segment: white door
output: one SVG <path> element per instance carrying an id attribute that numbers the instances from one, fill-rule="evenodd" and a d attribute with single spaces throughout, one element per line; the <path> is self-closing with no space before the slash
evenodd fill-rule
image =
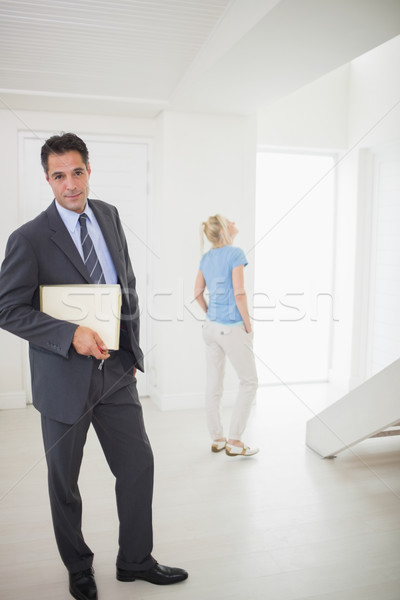
<path id="1" fill-rule="evenodd" d="M 89 158 L 92 170 L 90 181 L 90 198 L 103 200 L 117 207 L 123 225 L 136 278 L 141 312 L 141 345 L 145 358 L 150 346 L 146 307 L 147 303 L 147 281 L 150 249 L 148 243 L 149 183 L 149 158 L 150 146 L 148 140 L 95 135 L 82 135 L 89 149 Z M 51 134 L 23 132 L 20 139 L 21 207 L 21 222 L 25 222 L 35 217 L 38 213 L 47 208 L 53 198 L 51 189 L 45 179 L 40 162 L 40 149 L 44 142 Z M 138 389 L 141 396 L 147 395 L 147 377 L 139 372 L 138 377 Z"/>

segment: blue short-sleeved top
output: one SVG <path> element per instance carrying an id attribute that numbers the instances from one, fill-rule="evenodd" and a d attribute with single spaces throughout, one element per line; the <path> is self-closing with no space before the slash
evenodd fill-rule
<path id="1" fill-rule="evenodd" d="M 203 255 L 200 264 L 200 269 L 203 274 L 210 296 L 206 319 L 226 325 L 235 325 L 243 322 L 235 301 L 232 279 L 232 270 L 236 267 L 242 265 L 246 266 L 248 262 L 242 249 L 228 245 L 219 248 L 213 248 Z"/>

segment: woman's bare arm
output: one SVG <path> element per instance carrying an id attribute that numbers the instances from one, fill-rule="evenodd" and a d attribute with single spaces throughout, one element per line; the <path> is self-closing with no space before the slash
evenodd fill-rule
<path id="1" fill-rule="evenodd" d="M 194 289 L 194 295 L 195 299 L 198 303 L 204 312 L 206 313 L 208 308 L 207 303 L 204 296 L 204 293 L 206 286 L 203 274 L 201 270 L 199 270 L 196 277 Z"/>
<path id="2" fill-rule="evenodd" d="M 240 314 L 243 320 L 245 328 L 247 333 L 250 333 L 252 330 L 248 308 L 246 292 L 244 286 L 244 265 L 239 265 L 232 270 L 232 281 L 236 304 Z"/>

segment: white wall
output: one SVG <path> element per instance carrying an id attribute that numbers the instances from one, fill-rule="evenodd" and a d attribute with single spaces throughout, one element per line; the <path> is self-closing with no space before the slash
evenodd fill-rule
<path id="1" fill-rule="evenodd" d="M 339 196 L 336 280 L 336 291 L 341 307 L 341 320 L 335 326 L 335 338 L 331 376 L 332 381 L 347 391 L 361 384 L 368 375 L 365 362 L 366 342 L 369 336 L 368 325 L 368 315 L 370 287 L 371 207 L 373 200 L 373 174 L 374 166 L 373 155 L 376 149 L 400 140 L 400 80 L 398 76 L 400 69 L 400 37 L 397 37 L 352 62 L 350 68 L 349 91 L 348 145 L 338 168 Z"/>
<path id="2" fill-rule="evenodd" d="M 371 347 L 373 323 L 370 311 L 374 301 L 374 266 L 375 258 L 371 253 L 375 247 L 374 233 L 379 212 L 377 209 L 376 184 L 379 156 L 383 153 L 391 154 L 396 146 L 397 160 L 400 137 L 400 80 L 398 75 L 400 71 L 400 35 L 352 62 L 351 67 L 349 109 L 349 146 L 358 158 L 358 224 L 357 251 L 355 263 L 356 282 L 353 314 L 354 328 L 350 380 L 350 388 L 355 387 L 371 375 L 368 363 L 368 352 L 372 353 Z"/>
<path id="3" fill-rule="evenodd" d="M 372 147 L 399 139 L 400 111 L 400 35 L 351 62 L 350 75 L 349 118 L 349 146 Z"/>
<path id="4" fill-rule="evenodd" d="M 345 65 L 339 68 L 268 107 L 258 115 L 258 146 L 317 149 L 335 149 L 347 147 L 347 126 L 350 65 Z"/>
<path id="5" fill-rule="evenodd" d="M 0 234 L 0 254 L 4 256 L 4 250 L 8 234 L 18 226 L 18 159 L 17 136 L 18 122 L 13 115 L 4 111 L 0 111 L 0 129 L 1 133 L 0 156 L 0 193 L 1 211 Z M 0 345 L 3 349 L 0 365 L 0 408 L 24 406 L 26 401 L 23 362 L 23 344 L 19 339 L 0 330 Z"/>
<path id="6" fill-rule="evenodd" d="M 222 117 L 173 113 L 165 113 L 159 117 L 158 154 L 162 162 L 158 166 L 157 189 L 153 220 L 158 224 L 154 239 L 157 258 L 152 258 L 154 267 L 152 318 L 154 349 L 150 360 L 152 396 L 162 409 L 201 406 L 204 401 L 204 375 L 205 371 L 204 350 L 201 334 L 202 313 L 193 302 L 193 286 L 200 259 L 200 224 L 212 214 L 220 213 L 237 222 L 240 232 L 236 244 L 251 248 L 254 237 L 254 212 L 256 133 L 255 120 L 241 117 Z M 226 384 L 228 390 L 237 384 L 228 370 Z M 248 289 L 252 289 L 252 266 L 246 272 Z"/>

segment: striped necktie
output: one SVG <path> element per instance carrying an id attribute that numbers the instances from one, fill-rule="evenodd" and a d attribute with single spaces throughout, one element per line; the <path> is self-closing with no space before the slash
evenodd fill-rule
<path id="1" fill-rule="evenodd" d="M 81 229 L 81 241 L 85 265 L 86 265 L 91 281 L 96 284 L 102 284 L 106 283 L 102 268 L 98 258 L 91 238 L 87 229 L 87 215 L 83 212 L 79 217 L 79 221 Z"/>

